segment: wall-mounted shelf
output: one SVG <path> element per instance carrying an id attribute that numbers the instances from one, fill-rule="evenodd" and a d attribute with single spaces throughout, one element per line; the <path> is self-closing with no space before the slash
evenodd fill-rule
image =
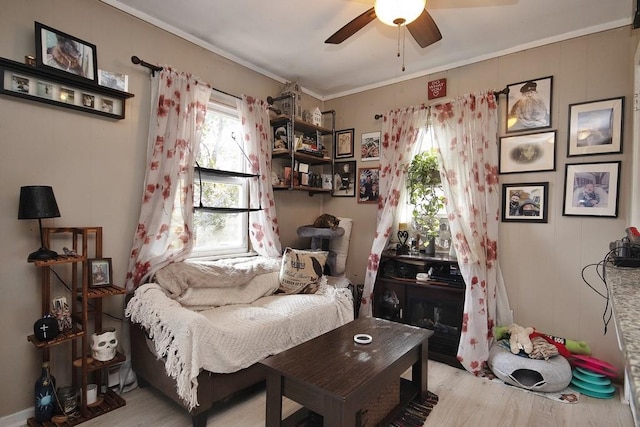
<path id="1" fill-rule="evenodd" d="M 24 64 L 0 57 L 0 94 L 88 113 L 120 120 L 125 118 L 125 100 L 134 96 L 130 93 L 99 85 L 92 81 L 62 76 L 47 70 Z"/>

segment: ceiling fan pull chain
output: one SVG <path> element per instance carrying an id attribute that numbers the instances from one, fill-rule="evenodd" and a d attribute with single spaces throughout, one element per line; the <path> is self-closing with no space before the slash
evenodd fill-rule
<path id="1" fill-rule="evenodd" d="M 398 28 L 397 47 L 397 57 L 400 57 L 400 40 L 401 26 L 402 25 L 398 24 Z"/>
<path id="2" fill-rule="evenodd" d="M 402 72 L 406 71 L 405 70 L 405 49 L 406 31 L 406 26 L 403 31 L 402 44 Z"/>

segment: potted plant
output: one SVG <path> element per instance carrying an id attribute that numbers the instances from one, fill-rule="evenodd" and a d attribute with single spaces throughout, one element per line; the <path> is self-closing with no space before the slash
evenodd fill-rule
<path id="1" fill-rule="evenodd" d="M 407 170 L 407 187 L 409 191 L 409 201 L 415 206 L 412 215 L 414 228 L 422 235 L 426 237 L 424 244 L 426 255 L 435 255 L 435 237 L 439 235 L 440 223 L 437 217 L 438 212 L 444 207 L 444 198 L 441 194 L 441 180 L 437 152 L 435 148 L 416 154 Z"/>

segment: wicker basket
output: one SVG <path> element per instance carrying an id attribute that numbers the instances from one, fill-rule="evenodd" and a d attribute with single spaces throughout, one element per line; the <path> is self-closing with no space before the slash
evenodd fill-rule
<path id="1" fill-rule="evenodd" d="M 373 427 L 378 425 L 400 402 L 400 379 L 397 379 L 388 386 L 374 399 L 368 404 L 360 410 L 361 417 L 361 427 Z"/>

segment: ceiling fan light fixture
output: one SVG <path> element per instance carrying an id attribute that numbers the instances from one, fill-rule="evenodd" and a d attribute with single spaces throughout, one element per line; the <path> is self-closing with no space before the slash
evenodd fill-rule
<path id="1" fill-rule="evenodd" d="M 385 24 L 391 26 L 404 26 L 416 20 L 421 14 L 425 8 L 426 0 L 376 0 L 374 7 L 377 18 Z"/>

